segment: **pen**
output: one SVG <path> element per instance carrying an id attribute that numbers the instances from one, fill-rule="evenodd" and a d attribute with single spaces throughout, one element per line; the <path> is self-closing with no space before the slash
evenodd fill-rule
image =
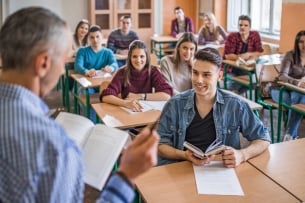
<path id="1" fill-rule="evenodd" d="M 151 131 L 156 130 L 157 129 L 158 121 L 159 120 L 156 121 L 152 123 L 147 125 L 147 126 L 150 130 Z"/>

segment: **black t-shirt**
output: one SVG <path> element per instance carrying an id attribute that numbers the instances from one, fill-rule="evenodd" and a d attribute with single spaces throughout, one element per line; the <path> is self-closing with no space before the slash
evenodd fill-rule
<path id="1" fill-rule="evenodd" d="M 198 111 L 195 101 L 194 100 L 195 115 L 192 121 L 188 127 L 186 131 L 186 136 L 185 140 L 189 142 L 199 148 L 203 151 L 205 151 L 208 146 L 216 139 L 216 133 L 214 121 L 213 116 L 213 107 L 210 111 L 204 118 L 201 118 L 201 117 Z"/>

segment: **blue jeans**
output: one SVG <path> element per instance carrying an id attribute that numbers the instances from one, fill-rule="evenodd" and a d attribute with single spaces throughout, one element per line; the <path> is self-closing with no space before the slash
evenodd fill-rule
<path id="1" fill-rule="evenodd" d="M 286 133 L 290 134 L 293 138 L 296 138 L 298 133 L 298 128 L 303 118 L 303 115 L 291 110 L 289 110 L 288 113 L 288 122 L 287 126 Z M 283 94 L 282 102 L 283 102 L 289 105 L 297 104 L 301 104 L 299 103 L 305 104 L 305 95 L 292 91 L 284 91 Z M 274 101 L 278 102 L 279 100 L 279 93 L 280 91 L 276 89 L 272 89 L 271 92 L 271 96 Z"/>

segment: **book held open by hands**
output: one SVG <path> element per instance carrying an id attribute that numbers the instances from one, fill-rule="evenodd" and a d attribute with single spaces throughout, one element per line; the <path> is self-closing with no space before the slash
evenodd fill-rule
<path id="1" fill-rule="evenodd" d="M 118 157 L 125 145 L 127 141 L 129 136 L 127 132 L 101 124 L 94 125 L 92 121 L 82 116 L 70 113 L 64 112 L 60 112 L 56 118 L 56 122 L 63 126 L 67 133 L 70 137 L 83 151 L 84 164 L 85 168 L 84 170 L 85 174 L 84 178 L 86 183 L 99 190 L 101 190 L 106 182 Z"/>
<path id="2" fill-rule="evenodd" d="M 239 57 L 237 61 L 237 64 L 240 65 L 247 65 L 245 66 L 255 65 L 256 64 L 256 60 L 252 59 L 244 60 L 243 58 Z"/>
<path id="3" fill-rule="evenodd" d="M 207 156 L 217 154 L 221 152 L 225 149 L 225 145 L 221 144 L 223 143 L 217 139 L 209 145 L 205 152 L 204 152 L 200 149 L 197 147 L 186 141 L 184 141 L 183 146 L 189 150 L 192 151 L 194 156 L 198 158 L 202 159 Z"/>

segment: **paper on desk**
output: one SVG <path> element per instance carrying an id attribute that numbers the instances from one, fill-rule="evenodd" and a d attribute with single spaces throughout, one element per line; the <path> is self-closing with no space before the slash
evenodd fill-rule
<path id="1" fill-rule="evenodd" d="M 157 110 L 162 111 L 164 106 L 165 105 L 167 101 L 140 101 L 140 105 L 143 107 L 141 112 L 144 112 L 152 110 Z M 140 112 L 135 112 L 130 109 L 129 109 L 125 107 L 120 107 L 129 113 L 132 114 L 138 113 Z"/>
<path id="2" fill-rule="evenodd" d="M 75 79 L 84 87 L 87 87 L 92 85 L 92 83 L 88 80 L 86 79 L 88 78 L 82 77 L 80 78 Z"/>
<path id="3" fill-rule="evenodd" d="M 96 75 L 91 78 L 108 78 L 112 76 L 111 74 L 100 70 L 97 70 L 96 73 Z"/>
<path id="4" fill-rule="evenodd" d="M 198 194 L 207 194 L 228 195 L 234 195 L 243 196 L 244 194 L 238 179 L 235 172 L 235 168 L 224 168 L 222 161 L 213 161 L 203 166 L 197 166 L 193 165 Z"/>

